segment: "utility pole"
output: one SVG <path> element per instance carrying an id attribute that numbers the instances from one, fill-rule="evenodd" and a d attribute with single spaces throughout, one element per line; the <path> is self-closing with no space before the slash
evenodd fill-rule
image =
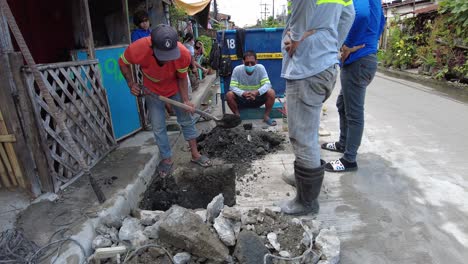
<path id="1" fill-rule="evenodd" d="M 265 21 L 267 18 L 268 10 L 267 8 L 268 4 L 261 4 L 259 5 L 264 7 L 261 9 L 265 10 L 260 12 L 262 15 L 262 19 Z"/>
<path id="2" fill-rule="evenodd" d="M 274 20 L 275 18 L 275 9 L 274 0 L 272 0 L 272 16 Z"/>
<path id="3" fill-rule="evenodd" d="M 218 1 L 214 0 L 213 4 L 213 8 L 214 18 L 212 18 L 216 21 L 218 21 L 218 9 L 217 2 Z"/>

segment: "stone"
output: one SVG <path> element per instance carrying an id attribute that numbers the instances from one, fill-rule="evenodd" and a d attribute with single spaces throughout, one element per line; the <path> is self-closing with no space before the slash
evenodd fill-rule
<path id="1" fill-rule="evenodd" d="M 183 253 L 177 253 L 173 258 L 174 264 L 187 264 L 189 263 L 191 259 L 191 255 L 190 254 L 186 252 L 181 252 Z"/>
<path id="2" fill-rule="evenodd" d="M 119 240 L 118 236 L 118 232 L 116 228 L 112 227 L 113 228 L 110 228 L 102 224 L 97 227 L 95 231 L 98 235 L 101 235 L 112 240 L 112 242 L 118 242 Z"/>
<path id="3" fill-rule="evenodd" d="M 237 243 L 233 255 L 238 259 L 239 263 L 248 264 L 255 264 L 264 263 L 264 255 L 269 253 L 268 249 L 264 245 L 260 237 L 251 231 L 247 231 L 243 230 L 239 235 Z M 271 257 L 267 261 L 268 264 L 272 264 Z"/>
<path id="4" fill-rule="evenodd" d="M 291 256 L 290 252 L 286 251 L 280 251 L 279 254 L 280 256 L 286 258 L 290 258 Z"/>
<path id="5" fill-rule="evenodd" d="M 198 210 L 194 212 L 201 217 L 204 223 L 205 222 L 207 221 L 207 210 Z"/>
<path id="6" fill-rule="evenodd" d="M 280 244 L 277 239 L 277 234 L 272 232 L 270 232 L 269 234 L 268 232 L 267 238 L 269 242 L 273 247 L 276 251 L 280 251 L 281 247 Z"/>
<path id="7" fill-rule="evenodd" d="M 222 212 L 223 217 L 236 221 L 240 221 L 242 215 L 240 211 L 236 209 L 231 207 L 225 206 Z"/>
<path id="8" fill-rule="evenodd" d="M 313 250 L 304 255 L 303 261 L 302 263 L 312 264 L 316 264 L 319 263 L 320 259 L 322 255 L 321 252 L 320 252 L 316 250 Z"/>
<path id="9" fill-rule="evenodd" d="M 215 219 L 214 224 L 213 226 L 218 234 L 218 236 L 221 240 L 226 246 L 234 246 L 236 242 L 236 238 L 231 220 L 225 218 L 221 215 Z"/>
<path id="10" fill-rule="evenodd" d="M 329 264 L 335 264 L 339 263 L 340 259 L 340 242 L 335 227 L 330 227 L 332 228 L 321 229 L 318 235 L 315 240 L 315 247 L 321 251 L 323 255 L 321 260 L 327 260 Z"/>
<path id="11" fill-rule="evenodd" d="M 134 248 L 143 246 L 144 245 L 148 244 L 148 239 L 144 234 L 142 230 L 138 230 L 137 232 L 133 234 L 133 238 L 130 241 L 132 245 Z"/>
<path id="12" fill-rule="evenodd" d="M 213 199 L 208 205 L 207 208 L 207 212 L 206 216 L 207 222 L 212 223 L 213 223 L 214 219 L 218 217 L 221 212 L 224 206 L 224 198 L 222 194 L 220 194 L 214 198 Z"/>
<path id="13" fill-rule="evenodd" d="M 149 238 L 152 239 L 158 239 L 159 237 L 159 228 L 160 222 L 156 222 L 151 226 L 147 226 L 144 230 L 143 234 Z"/>
<path id="14" fill-rule="evenodd" d="M 211 232 L 208 225 L 206 225 L 198 215 L 185 208 L 175 205 L 174 205 L 162 216 L 160 220 L 159 239 L 162 243 L 171 245 L 177 248 L 182 249 L 194 255 L 208 259 L 217 262 L 222 263 L 228 259 L 229 259 L 229 250 L 220 240 L 216 235 Z"/>
<path id="15" fill-rule="evenodd" d="M 143 228 L 140 223 L 138 219 L 131 217 L 127 217 L 123 222 L 122 226 L 119 231 L 119 239 L 122 240 L 126 240 L 130 241 L 134 239 L 135 238 L 135 234 L 139 231 L 143 231 Z"/>
<path id="16" fill-rule="evenodd" d="M 303 222 L 307 227 L 309 227 L 315 238 L 319 233 L 323 226 L 322 222 L 318 221 L 319 220 L 308 219 L 304 219 Z"/>
<path id="17" fill-rule="evenodd" d="M 108 247 L 112 246 L 112 241 L 108 238 L 107 238 L 102 235 L 99 235 L 95 237 L 92 242 L 92 248 L 95 249 Z"/>
<path id="18" fill-rule="evenodd" d="M 164 250 L 161 248 L 155 247 L 151 247 L 148 250 L 148 252 L 153 258 L 157 258 L 162 256 L 166 254 Z"/>
<path id="19" fill-rule="evenodd" d="M 140 219 L 140 223 L 144 226 L 150 226 L 157 222 L 160 218 L 160 216 L 165 212 L 163 211 L 154 211 L 144 210 L 140 210 L 139 219 Z"/>
<path id="20" fill-rule="evenodd" d="M 120 229 L 123 223 L 123 222 L 122 218 L 111 214 L 110 214 L 103 217 L 102 218 L 102 223 L 106 226 L 111 228 L 112 227 L 116 228 L 118 230 Z"/>
<path id="21" fill-rule="evenodd" d="M 242 214 L 241 220 L 243 225 L 245 225 L 256 224 L 257 222 L 257 218 L 255 216 L 243 215 Z"/>
<path id="22" fill-rule="evenodd" d="M 277 215 L 273 210 L 269 208 L 265 208 L 265 215 L 270 217 L 274 219 L 277 219 Z"/>

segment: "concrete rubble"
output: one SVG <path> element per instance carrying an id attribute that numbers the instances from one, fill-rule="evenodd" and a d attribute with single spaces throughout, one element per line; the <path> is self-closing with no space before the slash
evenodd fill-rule
<path id="1" fill-rule="evenodd" d="M 122 222 L 115 219 L 106 220 L 96 228 L 96 236 L 92 243 L 93 249 L 106 247 L 111 248 L 124 245 L 130 252 L 144 248 L 133 259 L 140 258 L 139 262 L 127 262 L 135 263 L 166 263 L 169 259 L 168 252 L 172 257 L 173 263 L 186 264 L 208 263 L 206 264 L 237 263 L 255 264 L 262 263 L 279 264 L 287 263 L 328 264 L 340 263 L 340 242 L 334 227 L 324 227 L 321 222 L 307 218 L 299 219 L 281 214 L 275 209 L 252 209 L 244 212 L 234 207 L 224 206 L 222 195 L 218 195 L 212 201 L 206 210 L 191 210 L 174 204 L 167 212 L 160 211 L 134 210 Z M 106 263 L 116 263 L 109 259 Z M 121 225 L 120 229 L 115 227 Z"/>

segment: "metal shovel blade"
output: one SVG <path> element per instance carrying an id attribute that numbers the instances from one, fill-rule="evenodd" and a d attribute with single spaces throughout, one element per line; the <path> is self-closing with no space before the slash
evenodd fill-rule
<path id="1" fill-rule="evenodd" d="M 239 116 L 232 114 L 224 114 L 222 118 L 222 119 L 218 120 L 220 119 L 215 120 L 217 126 L 223 128 L 233 128 L 237 126 L 241 123 L 241 119 Z"/>

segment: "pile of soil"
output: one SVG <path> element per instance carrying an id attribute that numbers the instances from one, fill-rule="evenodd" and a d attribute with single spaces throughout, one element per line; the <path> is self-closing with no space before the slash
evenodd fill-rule
<path id="1" fill-rule="evenodd" d="M 285 139 L 283 135 L 273 132 L 249 130 L 245 130 L 241 127 L 237 127 L 232 129 L 224 129 L 216 126 L 214 129 L 207 133 L 201 134 L 197 139 L 198 147 L 201 152 L 209 156 L 222 159 L 229 163 L 249 163 L 266 155 L 281 149 L 281 143 L 285 141 Z"/>

